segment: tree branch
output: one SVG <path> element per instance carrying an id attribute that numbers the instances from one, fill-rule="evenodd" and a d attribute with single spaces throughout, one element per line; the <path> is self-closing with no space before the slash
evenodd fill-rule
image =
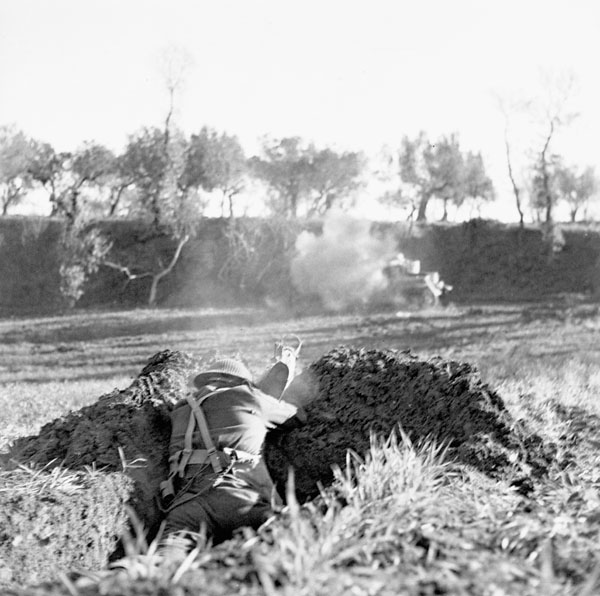
<path id="1" fill-rule="evenodd" d="M 520 220 L 520 227 L 523 227 L 524 223 L 524 216 L 521 205 L 520 196 L 520 190 L 515 180 L 512 166 L 512 162 L 508 137 L 508 130 L 505 126 L 504 134 L 505 148 L 507 163 L 509 178 L 511 182 L 516 202 L 516 206 L 519 214 Z"/>
<path id="2" fill-rule="evenodd" d="M 180 256 L 182 250 L 185 244 L 189 241 L 190 237 L 189 235 L 186 235 L 179 239 L 177 247 L 173 256 L 168 266 L 160 271 L 159 273 L 153 275 L 154 278 L 158 280 L 162 279 L 165 276 L 172 271 Z"/>
<path id="3" fill-rule="evenodd" d="M 122 273 L 127 277 L 129 281 L 146 277 L 153 277 L 153 274 L 151 272 L 137 273 L 132 273 L 128 267 L 112 261 L 104 260 L 101 264 L 118 271 Z"/>

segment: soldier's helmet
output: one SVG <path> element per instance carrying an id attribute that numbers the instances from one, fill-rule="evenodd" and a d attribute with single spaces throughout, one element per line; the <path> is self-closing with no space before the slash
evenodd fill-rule
<path id="1" fill-rule="evenodd" d="M 194 385 L 199 388 L 203 387 L 210 382 L 216 380 L 221 379 L 252 383 L 252 374 L 248 369 L 241 361 L 231 358 L 226 358 L 215 361 L 208 370 L 202 372 L 195 377 L 193 381 Z"/>

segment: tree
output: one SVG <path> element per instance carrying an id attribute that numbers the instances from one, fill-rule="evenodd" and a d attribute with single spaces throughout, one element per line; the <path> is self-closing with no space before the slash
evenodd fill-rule
<path id="1" fill-rule="evenodd" d="M 263 156 L 250 159 L 253 174 L 264 181 L 274 192 L 272 207 L 275 213 L 294 218 L 302 211 L 307 215 L 322 214 L 331 208 L 359 185 L 358 178 L 362 172 L 363 162 L 361 156 L 355 153 L 345 153 L 339 154 L 329 149 L 317 150 L 314 145 L 304 145 L 299 137 L 290 137 L 277 140 L 265 140 L 262 150 Z"/>
<path id="2" fill-rule="evenodd" d="M 88 208 L 91 194 L 98 193 L 115 170 L 115 157 L 110 150 L 96 143 L 90 142 L 85 144 L 74 153 L 56 152 L 50 144 L 30 140 L 29 147 L 28 171 L 31 178 L 48 190 L 52 209 L 51 215 L 64 218 L 65 222 L 59 245 L 60 257 L 60 291 L 68 306 L 72 308 L 83 293 L 83 287 L 89 276 L 97 270 L 110 250 L 110 243 L 94 224 L 92 210 Z"/>
<path id="3" fill-rule="evenodd" d="M 334 206 L 339 204 L 361 185 L 360 177 L 364 168 L 364 159 L 359 153 L 351 152 L 339 153 L 327 148 L 314 153 L 312 160 L 313 166 L 312 179 L 310 183 L 312 194 L 308 211 L 309 216 L 314 214 L 322 215 Z"/>
<path id="4" fill-rule="evenodd" d="M 559 156 L 553 148 L 559 132 L 576 118 L 577 114 L 570 105 L 574 96 L 575 78 L 571 72 L 540 72 L 538 91 L 526 97 L 517 98 L 510 101 L 498 97 L 498 103 L 505 119 L 504 143 L 509 176 L 513 189 L 522 227 L 523 217 L 522 184 L 518 183 L 516 178 L 514 148 L 516 144 L 515 135 L 509 135 L 510 122 L 520 117 L 522 131 L 529 129 L 526 142 L 522 140 L 527 158 L 523 160 L 529 173 L 530 204 L 541 219 L 551 227 L 554 215 L 554 209 L 558 196 L 552 180 Z"/>
<path id="5" fill-rule="evenodd" d="M 109 149 L 95 142 L 88 142 L 78 149 L 66 162 L 68 170 L 69 182 L 57 201 L 59 214 L 63 214 L 69 218 L 77 217 L 84 207 L 82 201 L 89 201 L 92 193 L 99 193 L 109 182 L 111 178 L 115 173 L 117 164 L 115 155 Z"/>
<path id="6" fill-rule="evenodd" d="M 168 143 L 172 125 L 172 121 L 175 114 L 176 106 L 176 97 L 184 88 L 191 69 L 194 65 L 194 59 L 188 50 L 183 46 L 171 44 L 161 49 L 157 64 L 159 72 L 164 84 L 168 99 L 168 104 L 167 113 L 165 118 L 164 131 L 167 143 Z"/>
<path id="7" fill-rule="evenodd" d="M 121 173 L 130 180 L 135 189 L 139 212 L 150 215 L 153 226 L 159 227 L 163 217 L 163 207 L 164 191 L 168 176 L 168 170 L 171 166 L 164 131 L 155 128 L 145 128 L 136 134 L 131 136 L 121 159 Z"/>
<path id="8" fill-rule="evenodd" d="M 116 171 L 116 157 L 109 149 L 95 142 L 86 142 L 74 152 L 56 152 L 50 144 L 34 142 L 30 143 L 30 155 L 28 168 L 31 178 L 48 190 L 52 216 L 65 217 L 72 221 L 76 220 L 88 206 L 89 200 L 104 189 Z"/>
<path id="9" fill-rule="evenodd" d="M 486 173 L 481 155 L 469 152 L 465 154 L 461 151 L 457 135 L 444 136 L 432 144 L 423 131 L 414 140 L 404 136 L 398 155 L 399 173 L 401 181 L 408 189 L 398 194 L 398 198 L 411 191 L 418 195 L 418 204 L 417 221 L 425 221 L 427 208 L 432 199 L 440 199 L 443 203 L 443 219 L 447 219 L 449 202 L 459 207 L 468 198 L 483 200 L 490 200 L 494 198 L 492 183 Z"/>
<path id="10" fill-rule="evenodd" d="M 34 181 L 40 184 L 47 190 L 52 208 L 51 212 L 51 216 L 56 215 L 59 210 L 59 198 L 61 193 L 60 182 L 64 174 L 64 169 L 65 163 L 70 156 L 70 154 L 62 152 L 57 152 L 49 143 L 33 141 L 31 143 L 31 155 L 28 168 L 29 173 Z"/>
<path id="11" fill-rule="evenodd" d="M 292 218 L 297 216 L 301 199 L 309 190 L 308 181 L 310 177 L 310 158 L 299 137 L 290 137 L 277 140 L 264 140 L 262 149 L 263 157 L 254 156 L 251 160 L 252 172 L 258 178 L 264 181 L 275 194 L 272 206 L 274 212 Z"/>
<path id="12" fill-rule="evenodd" d="M 171 129 L 168 134 L 157 128 L 146 128 L 131 137 L 120 161 L 121 175 L 131 188 L 133 197 L 132 214 L 150 221 L 150 227 L 146 240 L 166 237 L 176 242 L 171 257 L 166 262 L 160 254 L 146 255 L 123 255 L 107 258 L 104 264 L 124 274 L 129 282 L 145 278 L 151 278 L 148 305 L 154 306 L 157 300 L 159 283 L 173 270 L 181 255 L 183 248 L 193 233 L 199 214 L 198 203 L 194 195 L 190 193 L 191 183 L 182 184 L 186 162 L 187 141 L 179 131 Z"/>
<path id="13" fill-rule="evenodd" d="M 9 208 L 20 203 L 32 186 L 33 180 L 29 171 L 29 163 L 31 156 L 31 143 L 24 133 L 8 126 L 2 126 L 0 130 L 0 198 L 1 212 L 3 216 L 7 215 Z"/>
<path id="14" fill-rule="evenodd" d="M 132 173 L 128 168 L 126 161 L 126 152 L 115 156 L 113 172 L 109 175 L 105 185 L 108 191 L 107 206 L 106 216 L 113 217 L 122 212 L 129 214 L 130 205 L 123 206 L 125 196 L 127 198 L 127 191 L 133 187 L 135 180 Z"/>
<path id="15" fill-rule="evenodd" d="M 276 298 L 278 294 L 284 293 L 288 297 L 286 288 L 289 288 L 289 263 L 295 250 L 295 244 L 298 234 L 298 222 L 283 217 L 272 217 L 264 219 L 244 218 L 231 218 L 224 229 L 224 238 L 227 244 L 226 257 L 218 273 L 218 278 L 229 286 L 238 290 L 246 298 Z"/>
<path id="16" fill-rule="evenodd" d="M 106 258 L 104 264 L 124 274 L 129 282 L 141 278 L 151 278 L 148 302 L 149 307 L 157 303 L 158 284 L 173 270 L 181 255 L 184 247 L 194 233 L 199 213 L 196 197 L 191 192 L 192 184 L 185 181 L 186 156 L 188 149 L 188 143 L 183 134 L 173 126 L 176 93 L 182 89 L 191 61 L 189 54 L 180 48 L 170 48 L 162 54 L 162 72 L 169 100 L 164 129 L 146 128 L 130 138 L 124 153 L 119 160 L 119 172 L 128 185 L 133 187 L 138 216 L 150 218 L 151 228 L 147 239 L 165 237 L 175 243 L 171 258 L 165 261 L 160 253 L 142 262 L 133 260 L 130 255 L 123 255 L 120 259 Z"/>
<path id="17" fill-rule="evenodd" d="M 392 149 L 385 145 L 378 155 L 374 172 L 377 181 L 382 184 L 384 189 L 377 200 L 384 205 L 402 210 L 406 212 L 406 221 L 411 222 L 413 221 L 418 210 L 419 202 L 419 196 L 415 191 L 415 187 L 405 184 L 398 184 L 398 179 L 400 170 L 399 163 L 399 152 Z"/>
<path id="18" fill-rule="evenodd" d="M 504 140 L 508 174 L 512 188 L 516 206 L 519 216 L 519 224 L 522 229 L 524 226 L 524 213 L 522 204 L 521 187 L 517 182 L 513 166 L 512 153 L 508 133 L 508 128 L 505 127 Z"/>
<path id="19" fill-rule="evenodd" d="M 227 203 L 227 214 L 232 219 L 234 215 L 234 197 L 243 190 L 247 168 L 247 161 L 243 150 L 236 136 L 230 136 L 225 133 L 219 134 L 215 130 L 203 127 L 199 133 L 191 136 L 186 156 L 186 162 L 184 171 L 180 181 L 180 186 L 190 188 L 202 188 L 209 192 L 219 190 L 222 195 L 221 208 L 222 216 L 226 214 L 225 203 Z"/>
<path id="20" fill-rule="evenodd" d="M 72 308 L 83 294 L 85 283 L 89 277 L 99 269 L 112 246 L 99 229 L 92 224 L 88 224 L 80 217 L 72 221 L 68 220 L 62 232 L 59 245 L 60 257 L 60 292 L 68 307 Z"/>
<path id="21" fill-rule="evenodd" d="M 498 95 L 496 98 L 497 104 L 504 118 L 504 147 L 507 166 L 507 172 L 511 185 L 515 201 L 516 208 L 519 215 L 519 224 L 520 228 L 524 228 L 523 190 L 522 185 L 518 180 L 515 168 L 513 151 L 511 139 L 511 122 L 512 116 L 517 110 L 517 103 L 508 101 Z"/>
<path id="22" fill-rule="evenodd" d="M 580 171 L 575 166 L 567 167 L 561 162 L 557 166 L 554 174 L 555 178 L 554 182 L 558 200 L 566 203 L 569 209 L 570 219 L 574 223 L 580 210 L 585 210 L 591 199 L 598 192 L 598 180 L 593 167 L 589 166 Z"/>
<path id="23" fill-rule="evenodd" d="M 569 109 L 569 105 L 575 80 L 570 72 L 564 75 L 552 76 L 546 73 L 543 82 L 546 93 L 535 102 L 532 102 L 532 107 L 538 117 L 541 128 L 541 147 L 535 155 L 533 168 L 534 172 L 534 188 L 537 195 L 535 199 L 538 204 L 543 203 L 545 211 L 545 222 L 551 224 L 553 220 L 553 211 L 557 198 L 552 182 L 553 172 L 559 165 L 557 155 L 551 152 L 550 147 L 553 140 L 560 127 L 566 126 L 573 121 L 577 114 Z"/>
<path id="24" fill-rule="evenodd" d="M 464 159 L 463 170 L 463 181 L 464 195 L 457 195 L 455 199 L 456 206 L 460 207 L 465 200 L 470 200 L 479 203 L 493 201 L 496 196 L 492 181 L 486 174 L 482 156 L 480 153 L 467 152 Z"/>

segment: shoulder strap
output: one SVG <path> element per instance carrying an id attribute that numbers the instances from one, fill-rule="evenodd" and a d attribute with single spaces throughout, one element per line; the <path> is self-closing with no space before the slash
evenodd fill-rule
<path id="1" fill-rule="evenodd" d="M 238 387 L 222 387 L 209 392 L 202 396 L 196 399 L 191 393 L 186 393 L 186 400 L 191 409 L 190 417 L 184 440 L 184 448 L 181 460 L 179 464 L 179 469 L 184 470 L 193 451 L 193 446 L 192 441 L 194 428 L 196 423 L 201 434 L 207 452 L 207 456 L 212 466 L 215 473 L 220 473 L 223 469 L 216 449 L 212 440 L 206 419 L 201 407 L 201 404 L 208 398 Z"/>
<path id="2" fill-rule="evenodd" d="M 209 393 L 197 400 L 189 393 L 186 396 L 187 402 L 191 409 L 190 420 L 186 433 L 184 446 L 185 450 L 192 451 L 192 438 L 194 425 L 193 422 L 195 420 L 200 432 L 207 451 L 207 455 L 215 473 L 219 473 L 223 470 L 209 431 L 206 419 L 200 405 L 205 399 L 222 391 L 226 388 L 221 388 Z"/>

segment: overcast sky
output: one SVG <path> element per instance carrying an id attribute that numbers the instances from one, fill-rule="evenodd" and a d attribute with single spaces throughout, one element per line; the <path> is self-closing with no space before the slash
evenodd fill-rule
<path id="1" fill-rule="evenodd" d="M 579 83 L 572 102 L 580 115 L 556 146 L 570 162 L 595 165 L 600 173 L 600 155 L 596 148 L 600 137 L 600 92 L 598 58 L 600 54 L 600 3 L 595 0 L 475 0 L 301 0 L 0 0 L 0 124 L 12 123 L 34 137 L 51 142 L 58 149 L 73 149 L 86 140 L 95 140 L 120 151 L 129 135 L 144 125 L 158 124 L 165 116 L 167 99 L 157 66 L 161 51 L 171 43 L 188 49 L 195 63 L 178 103 L 177 123 L 190 134 L 205 124 L 238 135 L 249 153 L 256 151 L 260 135 L 285 136 L 294 135 L 342 149 L 361 149 L 375 155 L 382 145 L 397 147 L 402 136 L 424 129 L 432 136 L 457 131 L 465 148 L 481 150 L 498 187 L 503 190 L 506 184 L 503 158 L 503 122 L 493 94 L 529 96 L 535 92 L 540 70 L 572 70 Z"/>

